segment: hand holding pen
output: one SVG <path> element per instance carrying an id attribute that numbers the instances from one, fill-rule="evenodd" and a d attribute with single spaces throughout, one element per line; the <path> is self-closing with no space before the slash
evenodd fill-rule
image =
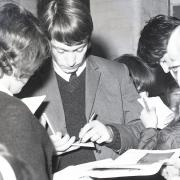
<path id="1" fill-rule="evenodd" d="M 79 134 L 79 138 L 80 138 L 82 142 L 86 142 L 90 140 L 90 141 L 95 142 L 99 144 L 103 143 L 104 142 L 108 142 L 108 141 L 110 137 L 109 131 L 107 127 L 101 122 L 97 119 L 96 118 L 98 117 L 97 114 L 93 113 L 88 122 L 81 130 Z"/>
<path id="2" fill-rule="evenodd" d="M 157 128 L 158 122 L 158 118 L 156 112 L 156 108 L 154 107 L 149 107 L 149 106 L 146 99 L 143 97 L 144 108 L 141 113 L 140 118 L 141 119 L 143 124 L 144 124 L 145 128 Z"/>

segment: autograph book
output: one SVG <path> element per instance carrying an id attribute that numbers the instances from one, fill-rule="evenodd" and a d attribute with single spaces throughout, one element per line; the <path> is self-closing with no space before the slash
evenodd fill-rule
<path id="1" fill-rule="evenodd" d="M 110 178 L 119 177 L 138 176 L 147 176 L 156 174 L 160 170 L 163 165 L 172 162 L 174 158 L 179 158 L 180 154 L 180 149 L 164 150 L 147 150 L 129 149 L 124 153 L 114 160 L 110 159 L 108 159 L 77 165 L 85 171 L 86 171 L 87 176 L 89 176 L 97 178 Z"/>

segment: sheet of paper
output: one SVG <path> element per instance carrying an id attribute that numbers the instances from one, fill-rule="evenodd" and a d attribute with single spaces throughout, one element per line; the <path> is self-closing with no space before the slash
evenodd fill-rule
<path id="1" fill-rule="evenodd" d="M 74 143 L 73 142 L 73 146 L 77 146 L 86 147 L 93 147 L 94 149 L 95 146 L 93 142 L 88 142 L 84 143 L 77 141 Z"/>
<path id="2" fill-rule="evenodd" d="M 166 106 L 160 98 L 160 97 L 156 96 L 158 97 L 150 97 L 146 98 L 146 101 L 149 107 L 150 108 L 154 107 L 156 108 L 156 112 L 158 119 L 158 126 L 156 126 L 160 129 L 162 129 L 168 125 L 168 124 L 174 119 L 170 117 L 174 117 L 174 112 Z M 144 107 L 145 107 L 144 103 L 142 98 L 139 98 L 138 100 L 140 104 Z"/>
<path id="3" fill-rule="evenodd" d="M 42 95 L 42 96 L 29 97 L 21 99 L 22 102 L 25 103 L 32 113 L 34 114 L 39 107 L 42 103 L 46 97 L 46 95 Z"/>
<path id="4" fill-rule="evenodd" d="M 168 162 L 176 158 L 179 158 L 180 153 L 180 149 L 164 150 L 146 150 L 130 149 L 116 159 L 115 160 L 109 159 L 104 160 L 104 162 L 98 161 L 82 164 L 76 166 L 80 168 L 84 168 L 83 171 L 86 172 L 87 176 L 89 176 L 97 178 L 113 178 L 118 177 L 139 176 L 146 176 L 155 174 L 159 171 L 163 164 Z"/>
<path id="5" fill-rule="evenodd" d="M 63 152 L 58 152 L 57 150 L 57 155 L 60 155 L 71 152 L 72 151 L 76 150 L 82 147 L 95 148 L 95 146 L 93 142 L 81 143 L 79 141 L 75 141 L 77 142 L 73 143 L 71 147 L 65 151 Z"/>

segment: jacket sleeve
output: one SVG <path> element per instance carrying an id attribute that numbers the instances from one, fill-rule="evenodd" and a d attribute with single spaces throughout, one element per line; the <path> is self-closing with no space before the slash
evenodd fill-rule
<path id="1" fill-rule="evenodd" d="M 1 120 L 0 140 L 8 149 L 12 155 L 20 159 L 31 166 L 38 179 L 46 180 L 51 179 L 52 174 L 51 163 L 52 156 L 53 152 L 53 146 L 46 132 L 35 117 L 23 103 L 17 100 L 9 101 L 1 116 L 2 122 Z"/>
<path id="2" fill-rule="evenodd" d="M 146 128 L 141 132 L 140 137 L 140 139 L 138 147 L 138 149 L 144 149 L 151 150 L 155 149 L 157 144 L 158 130 L 153 128 Z"/>
<path id="3" fill-rule="evenodd" d="M 139 96 L 131 79 L 129 75 L 129 71 L 125 65 L 121 64 L 119 71 L 118 77 L 119 79 L 119 86 L 121 94 L 122 99 L 123 115 L 123 119 L 121 124 L 111 124 L 114 126 L 119 130 L 121 147 L 117 152 L 120 154 L 130 148 L 137 148 L 140 138 L 140 134 L 144 128 L 144 127 L 140 119 L 140 114 L 142 110 L 142 106 L 140 104 L 137 100 Z"/>
<path id="4" fill-rule="evenodd" d="M 158 140 L 156 149 L 161 150 L 171 149 L 180 148 L 180 121 L 176 121 L 178 122 L 173 122 L 159 132 L 158 136 Z"/>

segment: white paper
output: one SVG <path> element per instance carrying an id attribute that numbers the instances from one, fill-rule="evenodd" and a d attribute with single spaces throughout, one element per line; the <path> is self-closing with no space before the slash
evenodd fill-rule
<path id="1" fill-rule="evenodd" d="M 34 114 L 39 107 L 42 103 L 46 97 L 46 95 L 42 95 L 42 96 L 29 97 L 21 99 L 22 102 L 26 104 L 26 105 L 30 110 L 33 114 Z"/>
<path id="2" fill-rule="evenodd" d="M 157 173 L 160 169 L 164 163 L 168 163 L 174 159 L 179 158 L 180 153 L 180 149 L 164 150 L 146 150 L 130 149 L 125 152 L 125 153 L 121 155 L 116 159 L 114 160 L 110 159 L 106 159 L 102 161 L 96 161 L 88 163 L 77 165 L 77 167 L 81 168 L 85 172 L 87 176 L 89 176 L 97 178 L 111 178 L 118 177 L 139 176 L 144 176 L 153 175 Z"/>
<path id="3" fill-rule="evenodd" d="M 77 141 L 71 145 L 75 146 L 88 147 L 95 147 L 94 143 L 92 142 L 88 142 L 84 143 Z"/>
<path id="4" fill-rule="evenodd" d="M 149 107 L 149 108 L 153 108 L 153 106 L 156 110 L 156 114 L 158 119 L 158 123 L 157 127 L 160 129 L 162 129 L 168 125 L 168 124 L 174 119 L 169 117 L 173 116 L 174 118 L 174 113 L 171 109 L 166 106 L 160 98 L 160 97 L 156 96 L 158 97 L 146 97 L 145 99 Z M 140 104 L 144 107 L 146 106 L 144 104 L 142 98 L 139 98 L 138 100 Z"/>
<path id="5" fill-rule="evenodd" d="M 70 148 L 69 148 L 65 151 L 57 151 L 56 154 L 59 155 L 60 155 L 71 152 L 72 151 L 76 150 L 82 147 L 89 147 L 94 148 L 95 146 L 93 142 L 81 143 L 78 141 L 74 143 L 73 143 Z"/>

